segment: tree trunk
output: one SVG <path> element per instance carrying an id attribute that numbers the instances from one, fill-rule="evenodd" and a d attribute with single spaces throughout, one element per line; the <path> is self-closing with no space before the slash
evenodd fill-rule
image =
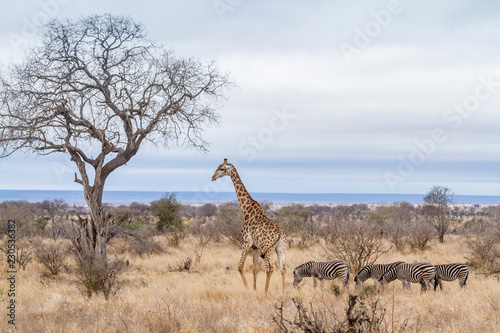
<path id="1" fill-rule="evenodd" d="M 84 197 L 87 203 L 89 210 L 89 216 L 83 218 L 77 213 L 78 217 L 79 233 L 77 237 L 73 241 L 76 251 L 80 258 L 80 260 L 84 260 L 88 264 L 91 262 L 96 261 L 105 266 L 107 265 L 107 234 L 108 228 L 105 214 L 102 209 L 103 183 L 97 184 L 94 187 L 84 183 Z"/>
<path id="2" fill-rule="evenodd" d="M 439 232 L 439 241 L 440 243 L 444 243 L 444 233 L 441 229 Z"/>

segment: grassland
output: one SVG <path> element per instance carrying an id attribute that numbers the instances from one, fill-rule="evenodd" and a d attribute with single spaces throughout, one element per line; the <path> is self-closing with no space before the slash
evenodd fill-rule
<path id="1" fill-rule="evenodd" d="M 127 272 L 122 277 L 124 284 L 117 294 L 107 302 L 101 295 L 87 299 L 78 288 L 74 274 L 69 271 L 60 273 L 57 277 L 48 277 L 41 264 L 34 262 L 17 274 L 17 308 L 15 329 L 6 321 L 7 282 L 4 278 L 0 282 L 0 294 L 2 305 L 0 326 L 3 332 L 274 332 L 278 330 L 272 318 L 276 311 L 275 306 L 282 302 L 292 318 L 294 311 L 290 297 L 299 297 L 308 305 L 310 301 L 317 310 L 324 314 L 324 321 L 331 324 L 345 320 L 348 296 L 347 292 L 336 296 L 332 284 L 342 287 L 339 281 L 326 282 L 323 289 L 313 288 L 311 279 L 305 279 L 298 290 L 291 287 L 293 267 L 312 259 L 321 260 L 334 258 L 324 258 L 321 246 L 316 245 L 308 249 L 290 248 L 287 253 L 288 264 L 286 294 L 281 294 L 280 273 L 276 270 L 271 281 L 270 292 L 266 297 L 263 291 L 265 272 L 259 273 L 258 290 L 245 289 L 236 268 L 240 253 L 238 248 L 228 243 L 213 243 L 206 246 L 200 261 L 195 260 L 190 272 L 170 271 L 188 257 L 195 258 L 194 253 L 198 249 L 194 239 L 184 239 L 178 248 L 166 247 L 166 253 L 143 257 L 132 257 L 125 253 L 130 262 Z M 493 278 L 471 272 L 466 290 L 460 289 L 457 281 L 444 283 L 442 292 L 421 293 L 418 285 L 412 285 L 412 295 L 402 295 L 401 282 L 395 281 L 378 294 L 369 287 L 364 291 L 373 291 L 363 299 L 367 305 L 376 300 L 385 310 L 383 323 L 389 332 L 396 331 L 407 321 L 406 332 L 500 332 L 500 282 Z M 428 250 L 404 254 L 393 251 L 384 254 L 377 262 L 390 262 L 398 260 L 409 262 L 430 262 L 434 264 L 465 261 L 466 247 L 461 237 L 447 237 L 444 244 L 433 242 Z M 117 241 L 110 249 L 110 253 L 121 252 L 125 245 Z M 245 267 L 248 279 L 251 283 L 251 260 L 249 257 Z M 354 293 L 354 286 L 352 273 L 350 290 Z M 156 241 L 166 243 L 161 236 Z M 365 285 L 374 285 L 370 279 Z"/>

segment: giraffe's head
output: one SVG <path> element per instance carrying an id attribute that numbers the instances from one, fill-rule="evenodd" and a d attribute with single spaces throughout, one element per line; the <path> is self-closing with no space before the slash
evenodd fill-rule
<path id="1" fill-rule="evenodd" d="M 214 181 L 224 176 L 229 175 L 229 177 L 234 169 L 233 165 L 229 163 L 227 163 L 227 159 L 224 159 L 224 162 L 218 166 L 218 167 L 214 173 L 213 178 L 212 176 L 212 181 Z"/>

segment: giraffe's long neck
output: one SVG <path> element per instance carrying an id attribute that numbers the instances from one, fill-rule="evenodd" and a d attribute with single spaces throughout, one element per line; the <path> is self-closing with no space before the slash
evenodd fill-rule
<path id="1" fill-rule="evenodd" d="M 246 220 L 246 217 L 253 213 L 256 213 L 256 209 L 263 211 L 262 207 L 253 199 L 247 190 L 242 182 L 240 177 L 236 169 L 233 169 L 231 176 L 238 200 L 238 201 Z"/>

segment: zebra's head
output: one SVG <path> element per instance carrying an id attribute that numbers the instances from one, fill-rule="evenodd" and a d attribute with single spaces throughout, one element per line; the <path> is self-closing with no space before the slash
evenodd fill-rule
<path id="1" fill-rule="evenodd" d="M 364 282 L 369 278 L 371 277 L 371 271 L 373 267 L 371 264 L 366 266 L 355 276 L 354 281 L 356 284 L 357 288 L 361 287 Z"/>
<path id="2" fill-rule="evenodd" d="M 386 285 L 390 282 L 394 281 L 396 278 L 397 270 L 399 265 L 395 265 L 397 266 L 394 266 L 390 269 L 384 274 L 378 280 L 381 286 L 385 286 Z"/>
<path id="3" fill-rule="evenodd" d="M 378 280 L 381 286 L 384 286 L 388 284 L 387 279 L 386 281 L 385 275 L 383 275 L 378 279 L 380 280 Z"/>
<path id="4" fill-rule="evenodd" d="M 294 278 L 293 285 L 294 287 L 298 287 L 296 286 L 301 282 L 303 277 L 302 277 L 300 273 L 298 273 L 297 269 L 294 269 L 293 274 Z"/>
<path id="5" fill-rule="evenodd" d="M 310 275 L 310 267 L 313 265 L 314 261 L 310 261 L 296 267 L 293 272 L 294 278 L 293 286 L 296 287 L 302 281 L 303 277 L 309 277 Z"/>
<path id="6" fill-rule="evenodd" d="M 227 163 L 227 159 L 224 159 L 224 162 L 218 166 L 218 167 L 214 173 L 213 178 L 212 176 L 212 181 L 214 181 L 224 176 L 228 175 L 230 176 L 232 171 L 234 170 L 233 164 Z"/>

